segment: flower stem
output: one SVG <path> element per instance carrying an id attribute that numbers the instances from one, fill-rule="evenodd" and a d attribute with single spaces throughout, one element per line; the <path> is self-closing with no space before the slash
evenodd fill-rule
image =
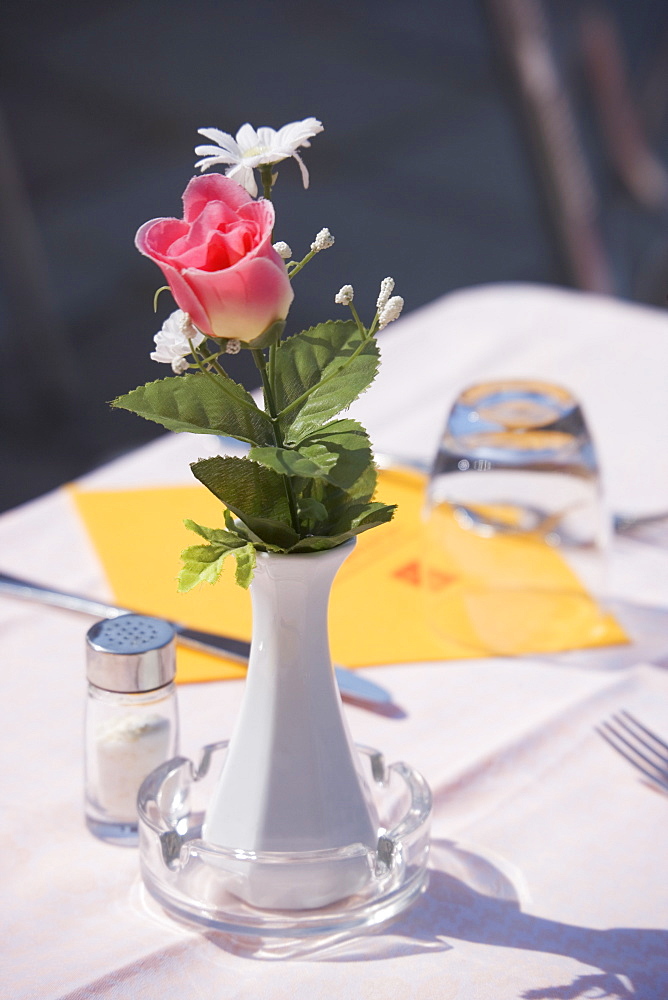
<path id="1" fill-rule="evenodd" d="M 368 339 L 369 334 L 363 324 L 352 301 L 349 303 L 349 307 L 362 337 L 364 340 Z"/>
<path id="2" fill-rule="evenodd" d="M 271 201 L 272 185 L 273 184 L 272 177 L 272 164 L 262 164 L 260 167 L 260 172 L 263 189 L 263 197 L 267 200 Z"/>
<path id="3" fill-rule="evenodd" d="M 224 353 L 220 351 L 206 354 L 200 350 L 192 349 L 191 354 L 197 358 L 200 358 L 204 365 L 208 365 L 215 370 L 217 374 L 227 379 L 232 378 L 224 369 L 217 359 Z M 192 343 L 189 339 L 189 342 L 192 348 Z"/>
<path id="4" fill-rule="evenodd" d="M 290 280 L 313 258 L 318 251 L 316 250 L 312 250 L 299 262 L 291 269 L 288 275 Z"/>
<path id="5" fill-rule="evenodd" d="M 278 340 L 269 346 L 269 362 L 268 366 L 270 383 L 275 405 L 276 405 L 276 355 L 282 341 Z"/>
<path id="6" fill-rule="evenodd" d="M 261 373 L 265 400 L 265 405 L 271 419 L 276 448 L 282 448 L 284 444 L 283 438 L 278 418 L 277 409 L 274 392 L 274 366 L 275 354 L 270 356 L 270 366 L 268 370 L 263 350 L 253 348 L 252 353 L 257 367 Z M 282 475 L 286 496 L 288 503 L 293 528 L 297 534 L 301 536 L 296 498 L 291 478 L 287 475 Z"/>
<path id="7" fill-rule="evenodd" d="M 374 335 L 376 332 L 379 320 L 380 313 L 377 309 L 373 319 L 373 320 L 368 332 L 370 337 Z"/>

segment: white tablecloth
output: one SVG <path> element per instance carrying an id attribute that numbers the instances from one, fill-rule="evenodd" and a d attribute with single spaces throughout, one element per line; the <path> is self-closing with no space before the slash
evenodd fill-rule
<path id="1" fill-rule="evenodd" d="M 91 621 L 67 612 L 0 598 L 0 705 L 3 745 L 0 888 L 3 926 L 2 997 L 34 1000 L 271 998 L 377 1000 L 504 1000 L 596 996 L 668 998 L 668 797 L 653 791 L 597 736 L 594 726 L 623 705 L 668 737 L 668 670 L 639 660 L 668 661 L 668 548 L 626 538 L 614 541 L 611 592 L 621 600 L 646 606 L 636 619 L 638 644 L 624 662 L 604 650 L 594 656 L 385 666 L 367 674 L 390 689 L 405 715 L 394 718 L 347 706 L 353 737 L 383 750 L 389 760 L 405 759 L 422 771 L 434 791 L 432 871 L 428 889 L 411 910 L 377 933 L 277 963 L 255 957 L 224 935 L 186 930 L 163 914 L 141 889 L 136 851 L 103 845 L 87 833 L 82 816 L 82 727 L 84 696 L 84 635 Z M 530 286 L 494 286 L 451 295 L 401 320 L 382 334 L 383 368 L 376 385 L 354 406 L 379 450 L 430 458 L 448 407 L 463 385 L 496 376 L 538 376 L 567 385 L 582 400 L 601 452 L 611 509 L 642 512 L 668 507 L 668 318 L 664 313 L 576 293 Z M 0 569 L 95 596 L 108 596 L 99 565 L 65 491 L 58 491 L 0 517 Z M 188 482 L 187 461 L 216 447 L 206 437 L 167 436 L 85 478 L 91 487 Z M 185 754 L 229 734 L 240 701 L 242 681 L 179 688 Z"/>

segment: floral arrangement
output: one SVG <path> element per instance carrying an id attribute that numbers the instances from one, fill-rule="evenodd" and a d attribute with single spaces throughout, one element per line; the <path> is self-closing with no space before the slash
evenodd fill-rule
<path id="1" fill-rule="evenodd" d="M 293 157 L 299 165 L 305 189 L 310 177 L 297 150 L 323 129 L 318 119 L 310 118 L 275 129 L 242 126 L 235 137 L 210 127 L 198 131 L 214 145 L 197 146 L 201 171 L 222 163 L 226 172 L 194 176 L 183 194 L 183 219 L 162 218 L 147 222 L 137 233 L 136 246 L 159 266 L 169 284 L 158 290 L 170 289 L 177 306 L 155 338 L 154 361 L 171 364 L 173 376 L 143 385 L 111 403 L 174 430 L 231 437 L 250 446 L 247 457 L 217 456 L 193 462 L 191 471 L 224 505 L 224 527 L 208 528 L 187 519 L 186 525 L 205 541 L 185 549 L 178 588 L 185 591 L 203 581 L 216 582 L 228 555 L 235 556 L 237 582 L 246 588 L 252 577 L 257 551 L 305 553 L 339 546 L 357 534 L 391 520 L 395 507 L 373 501 L 377 476 L 368 435 L 358 421 L 340 415 L 374 380 L 380 359 L 375 333 L 400 314 L 404 300 L 393 295 L 394 281 L 384 278 L 371 326 L 364 326 L 353 303 L 353 287 L 343 286 L 334 301 L 350 308 L 352 319 L 327 321 L 283 339 L 296 276 L 316 254 L 334 245 L 329 229 L 320 230 L 306 255 L 296 262 L 286 242 L 273 242 L 275 213 L 271 198 L 279 163 Z M 225 370 L 225 357 L 249 349 L 262 377 L 264 407 Z M 264 196 L 259 198 L 254 171 L 259 171 Z"/>

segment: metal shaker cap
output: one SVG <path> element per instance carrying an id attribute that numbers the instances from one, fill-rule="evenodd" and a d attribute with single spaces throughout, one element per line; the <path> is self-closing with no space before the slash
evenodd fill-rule
<path id="1" fill-rule="evenodd" d="M 87 634 L 87 677 L 90 683 L 104 690 L 121 693 L 136 693 L 150 691 L 161 687 L 173 681 L 176 669 L 175 644 L 175 628 L 164 620 L 133 614 L 126 614 L 113 619 L 98 622 L 90 628 Z"/>

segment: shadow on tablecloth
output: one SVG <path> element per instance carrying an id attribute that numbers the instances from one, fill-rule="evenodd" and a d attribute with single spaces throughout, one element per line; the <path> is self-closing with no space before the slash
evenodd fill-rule
<path id="1" fill-rule="evenodd" d="M 524 887 L 508 870 L 495 866 L 492 859 L 474 854 L 447 840 L 432 841 L 430 881 L 425 893 L 411 909 L 375 934 L 358 937 L 320 950 L 305 951 L 297 957 L 302 961 L 347 963 L 378 961 L 435 952 L 456 952 L 462 942 L 563 957 L 601 971 L 572 976 L 572 963 L 564 962 L 564 978 L 571 981 L 554 982 L 516 994 L 522 1000 L 571 1000 L 594 996 L 616 1000 L 664 1000 L 668 995 L 668 930 L 648 928 L 614 928 L 602 930 L 562 923 L 522 911 Z M 257 958 L 215 931 L 204 935 L 219 949 Z M 498 950 L 490 954 L 488 976 L 493 979 L 499 968 Z M 518 965 L 517 955 L 507 961 Z M 442 970 L 447 973 L 447 958 Z M 518 987 L 523 974 L 518 973 Z"/>

